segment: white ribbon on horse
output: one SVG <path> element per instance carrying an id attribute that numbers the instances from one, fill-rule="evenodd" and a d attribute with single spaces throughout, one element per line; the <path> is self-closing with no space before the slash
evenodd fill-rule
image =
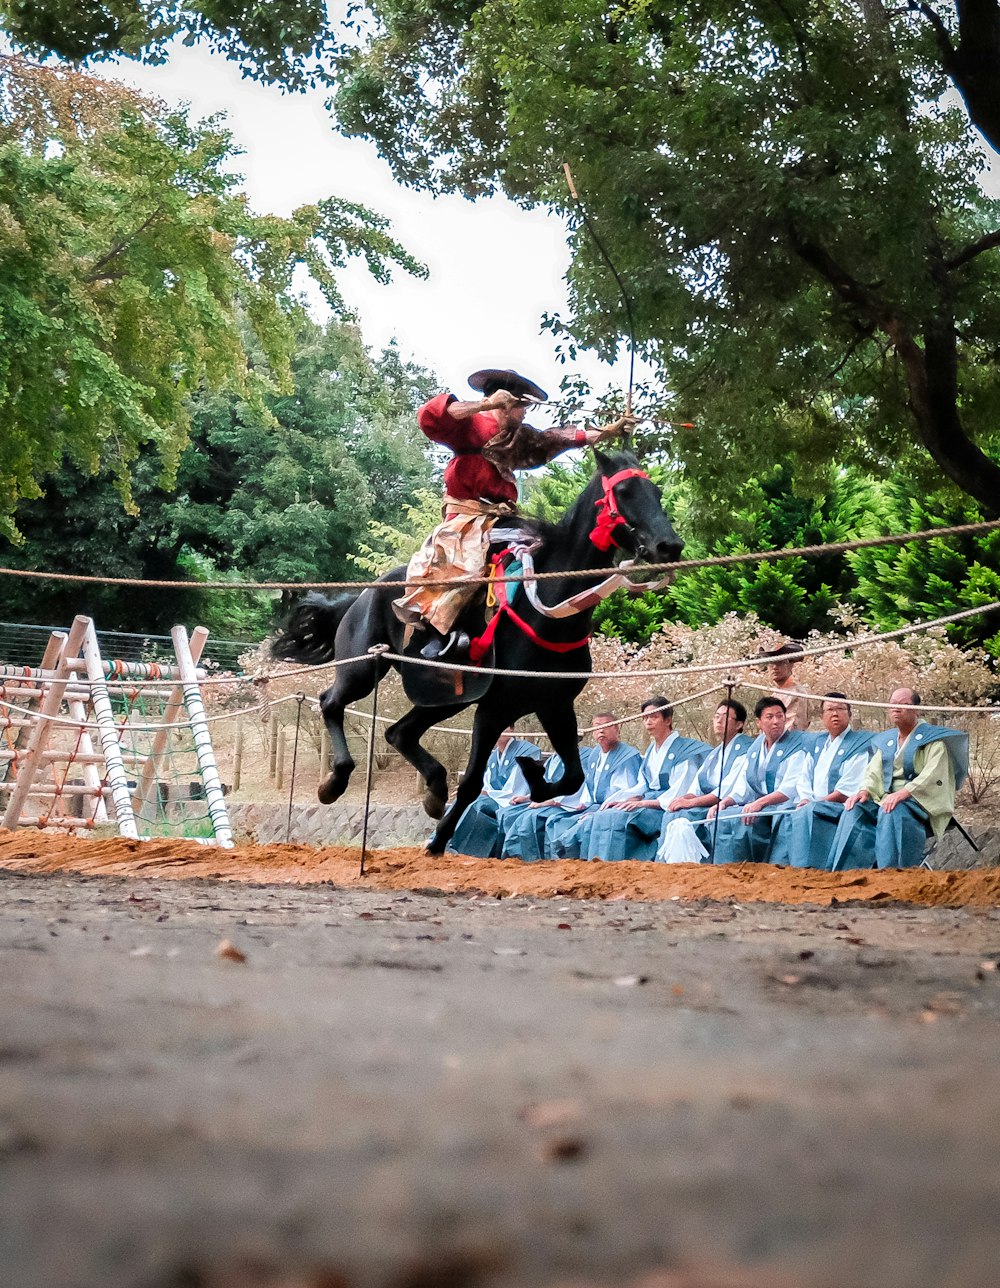
<path id="1" fill-rule="evenodd" d="M 620 589 L 625 589 L 635 594 L 664 589 L 674 581 L 672 572 L 657 580 L 639 583 L 633 582 L 621 570 L 634 566 L 635 560 L 623 560 L 618 571 L 593 588 L 580 592 L 552 606 L 544 605 L 539 598 L 532 553 L 539 543 L 538 539 L 521 530 L 495 528 L 491 535 L 491 541 L 503 540 L 522 565 L 522 587 L 532 607 L 545 617 L 555 619 L 573 616 L 590 609 Z"/>

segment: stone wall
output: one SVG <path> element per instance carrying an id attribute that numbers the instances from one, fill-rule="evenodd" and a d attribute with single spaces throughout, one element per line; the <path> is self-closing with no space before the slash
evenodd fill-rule
<path id="1" fill-rule="evenodd" d="M 234 803 L 228 807 L 234 834 L 261 844 L 296 843 L 315 845 L 360 844 L 364 822 L 364 805 L 299 805 L 292 808 L 290 830 L 287 806 Z M 373 849 L 422 844 L 430 836 L 434 824 L 419 805 L 393 806 L 373 805 L 369 816 L 368 843 Z"/>
<path id="2" fill-rule="evenodd" d="M 262 844 L 297 843 L 319 846 L 345 844 L 360 844 L 363 826 L 363 805 L 293 806 L 289 831 L 287 806 L 234 803 L 228 807 L 235 836 Z M 402 806 L 373 805 L 369 818 L 368 845 L 373 848 L 422 845 L 433 831 L 434 823 L 418 804 Z M 981 852 L 975 853 L 957 828 L 950 830 L 927 855 L 932 868 L 952 870 L 1000 866 L 1000 828 L 969 829 Z"/>

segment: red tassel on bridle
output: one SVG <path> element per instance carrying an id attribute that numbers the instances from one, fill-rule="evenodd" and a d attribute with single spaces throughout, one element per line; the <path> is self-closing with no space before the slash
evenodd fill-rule
<path id="1" fill-rule="evenodd" d="M 615 529 L 627 523 L 618 510 L 613 488 L 619 483 L 631 478 L 650 478 L 644 471 L 636 469 L 626 469 L 610 477 L 602 477 L 602 484 L 604 495 L 595 502 L 597 513 L 597 522 L 588 537 L 598 550 L 606 552 L 617 545 L 614 536 Z"/>

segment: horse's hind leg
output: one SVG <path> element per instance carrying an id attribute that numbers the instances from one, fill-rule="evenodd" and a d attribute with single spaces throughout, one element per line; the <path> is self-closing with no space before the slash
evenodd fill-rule
<path id="1" fill-rule="evenodd" d="M 434 707 L 414 707 L 386 731 L 385 738 L 406 760 L 416 768 L 425 782 L 424 809 L 431 818 L 440 819 L 445 811 L 448 792 L 447 772 L 442 764 L 421 745 L 420 739 L 432 726 L 464 709 L 461 704 L 452 706 Z"/>
<path id="2" fill-rule="evenodd" d="M 344 729 L 344 712 L 347 705 L 368 695 L 373 689 L 377 679 L 381 680 L 388 668 L 387 661 L 365 659 L 361 661 L 338 665 L 334 684 L 320 696 L 321 712 L 330 736 L 331 760 L 330 772 L 318 785 L 317 796 L 321 803 L 330 804 L 339 799 L 346 789 L 355 764 L 350 752 Z"/>
<path id="3" fill-rule="evenodd" d="M 429 853 L 436 855 L 443 853 L 464 811 L 480 793 L 489 756 L 500 735 L 511 719 L 511 711 L 497 712 L 481 703 L 476 714 L 469 760 L 456 793 L 456 799 L 437 827 L 426 847 Z M 516 719 L 520 711 L 512 717 Z"/>

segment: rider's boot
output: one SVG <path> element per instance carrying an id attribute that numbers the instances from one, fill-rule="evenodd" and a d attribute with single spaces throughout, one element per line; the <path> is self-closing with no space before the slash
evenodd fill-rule
<path id="1" fill-rule="evenodd" d="M 446 660 L 462 663 L 468 660 L 471 640 L 469 636 L 465 631 L 453 630 L 446 636 L 437 635 L 426 644 L 420 651 L 420 656 L 433 661 Z"/>

